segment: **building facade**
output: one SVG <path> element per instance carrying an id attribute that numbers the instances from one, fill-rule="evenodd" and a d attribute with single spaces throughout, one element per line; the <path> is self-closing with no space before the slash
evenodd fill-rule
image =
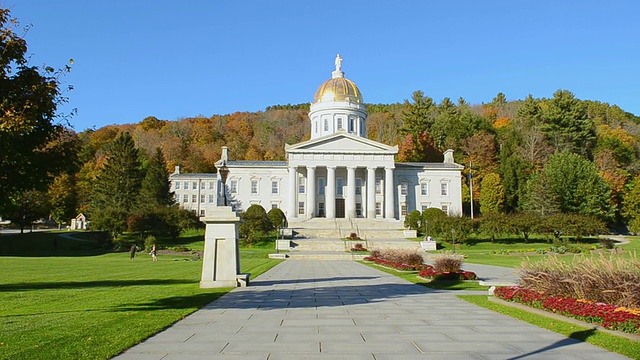
<path id="1" fill-rule="evenodd" d="M 351 80 L 345 78 L 341 68 L 342 60 L 338 54 L 332 77 L 321 85 L 316 92 L 310 108 L 311 135 L 310 140 L 291 145 L 285 144 L 286 161 L 254 161 L 232 160 L 227 147 L 223 147 L 221 159 L 215 164 L 219 170 L 224 165 L 229 171 L 225 184 L 217 174 L 180 174 L 179 169 L 171 176 L 172 188 L 180 205 L 204 217 L 209 206 L 222 205 L 226 195 L 227 203 L 237 211 L 243 211 L 253 204 L 262 205 L 267 211 L 277 207 L 284 211 L 289 221 L 298 218 L 359 218 L 403 220 L 410 211 L 437 207 L 449 214 L 462 214 L 461 177 L 462 166 L 454 163 L 453 150 L 446 150 L 443 163 L 395 163 L 398 146 L 390 146 L 366 138 L 367 113 L 361 92 Z M 209 203 L 210 196 L 216 201 Z"/>

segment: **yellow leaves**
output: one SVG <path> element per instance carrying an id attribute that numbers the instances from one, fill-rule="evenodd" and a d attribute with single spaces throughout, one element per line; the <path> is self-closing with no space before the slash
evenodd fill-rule
<path id="1" fill-rule="evenodd" d="M 508 126 L 510 122 L 510 118 L 508 117 L 501 117 L 497 119 L 496 119 L 494 123 L 493 124 L 493 128 L 497 130 Z"/>

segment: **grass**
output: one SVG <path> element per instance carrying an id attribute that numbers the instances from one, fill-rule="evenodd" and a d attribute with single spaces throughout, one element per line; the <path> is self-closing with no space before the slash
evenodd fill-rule
<path id="1" fill-rule="evenodd" d="M 50 253 L 57 256 L 46 256 L 45 244 L 50 245 L 55 234 L 38 234 L 34 236 L 2 236 L 0 243 L 10 242 L 13 253 L 21 247 L 35 249 L 36 256 L 0 256 L 0 267 L 4 270 L 0 281 L 0 358 L 23 359 L 80 358 L 95 359 L 107 359 L 153 335 L 226 293 L 232 289 L 199 289 L 202 261 L 190 261 L 190 257 L 160 255 L 154 264 L 146 253 L 139 253 L 134 262 L 130 261 L 128 252 L 116 253 L 105 253 L 99 250 L 72 250 L 65 248 L 65 242 L 59 239 L 58 250 Z M 270 249 L 257 247 L 240 250 L 242 272 L 251 272 L 253 278 L 280 262 L 266 257 Z M 197 244 L 196 234 L 191 234 L 192 239 L 184 240 L 189 244 Z"/>
<path id="2" fill-rule="evenodd" d="M 554 319 L 501 304 L 494 303 L 489 301 L 487 295 L 458 295 L 458 297 L 473 304 L 499 313 L 504 314 L 542 328 L 553 331 L 568 337 L 595 345 L 610 351 L 618 353 L 634 359 L 640 359 L 640 347 L 637 341 L 632 340 L 593 329 Z"/>
<path id="3" fill-rule="evenodd" d="M 470 263 L 482 264 L 517 268 L 524 262 L 532 262 L 547 258 L 546 254 L 518 254 L 522 251 L 534 251 L 537 249 L 546 249 L 553 245 L 548 243 L 543 238 L 531 238 L 529 243 L 525 243 L 522 238 L 509 238 L 499 239 L 493 242 L 485 238 L 474 238 L 471 243 L 467 244 L 455 243 L 455 249 L 456 253 L 460 253 L 466 256 L 465 262 Z M 626 238 L 630 243 L 618 247 L 624 250 L 640 253 L 640 237 L 636 236 L 627 236 Z M 440 242 L 438 244 L 442 249 L 432 253 L 437 253 L 443 251 L 451 251 L 453 248 L 452 243 Z M 574 258 L 574 254 L 565 254 L 560 257 L 566 261 L 570 261 Z M 504 255 L 492 254 L 492 251 L 500 251 L 502 250 L 512 252 L 510 255 Z M 582 243 L 597 243 L 596 239 L 585 239 Z"/>
<path id="4" fill-rule="evenodd" d="M 418 277 L 418 271 L 399 271 L 365 261 L 358 261 L 361 263 L 406 280 L 415 284 L 434 289 L 451 290 L 474 290 L 487 291 L 489 287 L 480 285 L 478 281 L 443 280 L 435 280 L 431 281 Z"/>

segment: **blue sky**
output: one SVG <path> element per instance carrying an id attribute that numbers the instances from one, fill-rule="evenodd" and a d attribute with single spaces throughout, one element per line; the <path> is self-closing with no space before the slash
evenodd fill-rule
<path id="1" fill-rule="evenodd" d="M 473 104 L 488 102 L 499 92 L 504 92 L 509 100 L 522 99 L 531 93 L 534 97 L 551 97 L 556 89 L 569 89 L 579 98 L 616 104 L 626 111 L 640 115 L 640 1 L 529 1 L 292 1 L 122 0 L 100 1 L 74 0 L 4 0 L 3 4 L 22 25 L 33 24 L 26 35 L 32 65 L 64 66 L 70 57 L 74 59 L 73 70 L 62 81 L 73 86 L 65 111 L 76 107 L 79 113 L 70 121 L 77 131 L 112 124 L 136 123 L 150 115 L 169 120 L 199 115 L 227 114 L 237 111 L 259 111 L 270 105 L 310 102 L 317 87 L 331 76 L 336 54 L 340 52 L 346 77 L 357 83 L 367 103 L 396 103 L 409 98 L 414 90 L 421 90 L 439 103 L 444 97 L 463 98 Z"/>

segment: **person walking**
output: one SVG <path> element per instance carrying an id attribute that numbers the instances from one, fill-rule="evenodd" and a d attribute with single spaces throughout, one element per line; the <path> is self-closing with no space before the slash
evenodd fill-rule
<path id="1" fill-rule="evenodd" d="M 136 244 L 133 244 L 130 249 L 130 260 L 133 261 L 135 257 L 137 248 Z"/>
<path id="2" fill-rule="evenodd" d="M 157 261 L 157 255 L 156 244 L 153 244 L 152 247 L 150 254 L 152 257 L 152 259 L 154 262 Z"/>

